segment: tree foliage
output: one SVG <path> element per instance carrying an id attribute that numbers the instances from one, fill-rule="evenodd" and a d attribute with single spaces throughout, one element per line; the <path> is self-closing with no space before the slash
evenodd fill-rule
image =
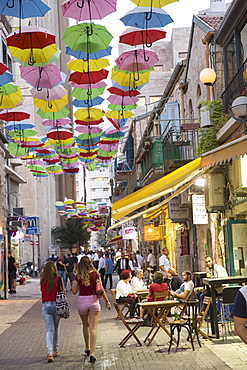
<path id="1" fill-rule="evenodd" d="M 81 226 L 81 221 L 77 219 L 71 218 L 65 221 L 65 226 L 60 227 L 56 226 L 52 228 L 51 232 L 55 237 L 55 238 L 60 240 L 63 247 L 67 247 L 71 250 L 73 245 L 75 245 L 79 246 L 87 244 L 88 241 L 90 237 L 90 233 L 86 231 L 86 228 Z"/>

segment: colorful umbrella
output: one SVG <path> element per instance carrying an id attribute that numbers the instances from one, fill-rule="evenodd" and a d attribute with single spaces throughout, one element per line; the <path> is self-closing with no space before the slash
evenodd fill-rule
<path id="1" fill-rule="evenodd" d="M 54 120 L 46 119 L 48 120 L 43 120 L 42 123 L 44 126 L 52 127 L 56 127 L 68 125 L 72 122 L 71 121 L 69 118 L 62 118 L 60 119 Z"/>
<path id="2" fill-rule="evenodd" d="M 56 85 L 63 82 L 60 69 L 53 64 L 47 64 L 46 66 L 42 67 L 35 67 L 37 66 L 30 67 L 26 67 L 20 66 L 21 76 L 23 79 L 34 87 L 38 89 L 44 88 L 49 89 L 53 88 Z"/>
<path id="3" fill-rule="evenodd" d="M 13 108 L 17 106 L 22 100 L 22 97 L 19 86 L 18 88 L 17 86 L 17 91 L 13 92 L 8 95 L 3 95 L 5 94 L 0 95 L 0 109 L 4 109 Z M 3 88 L 2 86 L 1 89 Z"/>
<path id="4" fill-rule="evenodd" d="M 43 62 L 32 61 L 31 65 L 29 59 L 28 62 L 26 62 L 13 56 L 13 60 L 17 62 L 25 67 L 31 66 L 30 65 L 39 67 L 43 67 L 48 64 L 58 61 L 60 57 L 61 51 L 62 50 L 57 50 L 48 60 L 42 63 Z"/>
<path id="5" fill-rule="evenodd" d="M 71 49 L 78 51 L 82 51 L 92 53 L 102 49 L 106 49 L 109 45 L 113 38 L 113 37 L 105 27 L 101 25 L 97 25 L 93 23 L 80 23 L 82 24 L 75 25 L 67 28 L 62 39 Z"/>
<path id="6" fill-rule="evenodd" d="M 82 52 L 84 51 L 77 51 L 70 49 L 67 45 L 66 48 L 66 54 L 69 55 L 70 55 L 78 59 L 98 59 L 111 55 L 112 47 L 109 46 L 107 49 L 102 49 L 92 53 Z M 90 45 L 89 46 L 90 48 Z"/>
<path id="7" fill-rule="evenodd" d="M 86 126 L 93 125 L 98 125 L 103 122 L 105 121 L 102 118 L 98 120 L 87 121 L 79 120 L 75 120 L 75 123 L 78 125 L 82 125 Z"/>
<path id="8" fill-rule="evenodd" d="M 163 27 L 172 22 L 173 22 L 172 18 L 169 16 L 167 12 L 162 9 L 156 8 L 151 9 L 151 12 L 149 7 L 143 7 L 137 7 L 133 9 L 124 15 L 120 20 L 127 26 L 131 26 L 143 29 L 154 28 L 159 27 Z"/>
<path id="9" fill-rule="evenodd" d="M 61 84 L 50 89 L 46 89 L 38 90 L 34 88 L 31 89 L 30 92 L 32 94 L 33 98 L 40 99 L 48 101 L 49 100 L 57 100 L 62 98 L 66 95 L 67 91 Z"/>
<path id="10" fill-rule="evenodd" d="M 0 87 L 0 95 L 8 95 L 17 91 L 18 91 L 18 87 L 16 85 L 9 83 L 10 84 L 6 84 Z"/>
<path id="11" fill-rule="evenodd" d="M 24 129 L 22 130 L 14 130 L 9 132 L 8 135 L 13 138 L 18 138 L 19 140 L 21 136 L 21 138 L 26 138 L 30 136 L 38 134 L 36 130 L 28 129 Z"/>
<path id="12" fill-rule="evenodd" d="M 125 86 L 120 85 L 120 84 L 113 80 L 112 83 L 112 87 L 117 88 L 126 92 L 133 91 L 134 89 L 134 91 L 138 88 L 138 90 L 141 90 L 148 82 L 148 81 L 144 83 L 139 85 L 138 83 L 138 87 L 136 85 L 135 87 Z"/>
<path id="13" fill-rule="evenodd" d="M 4 0 L 0 6 L 0 14 L 18 18 L 22 19 L 34 17 L 43 17 L 51 8 L 44 3 L 43 1 L 39 0 L 11 0 L 13 1 L 8 0 Z"/>
<path id="14" fill-rule="evenodd" d="M 63 118 L 66 118 L 70 112 L 66 107 L 64 107 L 58 112 L 43 112 L 43 111 L 39 109 L 37 112 L 42 118 L 51 120 L 55 120 Z"/>
<path id="15" fill-rule="evenodd" d="M 69 80 L 70 81 L 74 82 L 80 85 L 81 84 L 94 84 L 102 80 L 107 78 L 109 71 L 104 69 L 103 69 L 99 71 L 93 71 L 89 73 L 74 72 L 70 75 Z"/>
<path id="16" fill-rule="evenodd" d="M 71 70 L 84 73 L 86 72 L 99 71 L 110 65 L 108 59 L 97 59 L 99 60 L 89 59 L 85 60 L 81 59 L 76 59 L 78 60 L 73 60 L 68 63 L 67 64 L 68 69 Z"/>
<path id="17" fill-rule="evenodd" d="M 180 0 L 130 0 L 133 2 L 138 6 L 141 7 L 152 7 L 161 8 L 171 3 L 179 1 Z"/>
<path id="18" fill-rule="evenodd" d="M 100 89 L 107 86 L 107 84 L 103 81 L 99 81 L 99 82 L 92 84 L 79 84 L 79 85 L 73 82 L 70 82 L 70 86 L 74 87 L 75 88 L 79 88 L 88 90 L 89 89 L 100 88 Z"/>
<path id="19" fill-rule="evenodd" d="M 66 94 L 65 96 L 57 100 L 50 100 L 48 101 L 34 98 L 34 105 L 36 106 L 44 112 L 59 112 L 67 103 L 68 105 L 68 95 Z"/>
<path id="20" fill-rule="evenodd" d="M 137 108 L 137 105 L 136 104 L 128 105 L 121 105 L 113 104 L 109 104 L 107 107 L 113 111 L 122 111 L 133 110 Z"/>
<path id="21" fill-rule="evenodd" d="M 113 87 L 113 86 L 107 89 L 111 94 L 112 94 L 120 96 L 129 96 L 134 97 L 141 94 L 138 90 L 131 90 L 131 87 L 130 90 L 125 91 L 119 88 Z"/>
<path id="22" fill-rule="evenodd" d="M 13 77 L 12 73 L 6 72 L 0 75 L 0 86 L 2 86 L 11 82 L 13 82 Z"/>
<path id="23" fill-rule="evenodd" d="M 54 54 L 58 52 L 58 50 L 56 46 L 56 44 L 52 44 L 40 49 L 25 49 L 23 50 L 16 47 L 10 46 L 9 45 L 9 50 L 12 56 L 30 66 L 32 66 L 36 65 L 40 63 L 46 64 L 50 62 Z"/>
<path id="24" fill-rule="evenodd" d="M 74 115 L 78 120 L 90 122 L 91 121 L 96 121 L 101 119 L 104 115 L 104 114 L 100 109 L 92 108 L 82 108 L 84 109 L 80 109 L 75 112 Z"/>
<path id="25" fill-rule="evenodd" d="M 96 97 L 93 99 L 88 98 L 87 100 L 79 100 L 75 99 L 71 104 L 74 106 L 79 107 L 89 107 L 89 108 L 97 105 L 101 105 L 104 100 L 104 99 L 100 97 Z"/>
<path id="26" fill-rule="evenodd" d="M 116 119 L 129 118 L 134 115 L 132 112 L 128 111 L 109 111 L 105 113 L 106 116 L 110 118 Z"/>
<path id="27" fill-rule="evenodd" d="M 134 49 L 136 50 L 127 51 L 122 53 L 115 61 L 119 69 L 124 70 L 126 70 L 132 72 L 136 72 L 149 69 L 155 65 L 159 60 L 157 55 L 155 52 L 151 51 L 145 51 L 141 49 Z"/>
<path id="28" fill-rule="evenodd" d="M 112 79 L 122 86 L 134 87 L 135 89 L 140 85 L 148 82 L 149 80 L 150 72 L 146 72 L 142 73 L 141 72 L 140 70 L 137 77 L 135 73 L 125 73 L 124 71 L 120 71 L 113 68 L 112 71 Z"/>
<path id="29" fill-rule="evenodd" d="M 154 42 L 165 38 L 166 36 L 166 32 L 161 28 L 157 28 L 147 29 L 143 30 L 136 27 L 130 27 L 124 31 L 120 36 L 119 38 L 119 42 L 125 44 L 133 46 L 144 44 L 148 47 L 151 47 Z"/>
<path id="30" fill-rule="evenodd" d="M 98 127 L 89 127 L 91 126 L 87 127 L 77 127 L 77 132 L 78 131 L 82 133 L 83 134 L 88 134 L 92 135 L 93 134 L 97 134 L 97 135 L 102 133 L 102 129 Z M 79 138 L 81 138 L 80 135 Z M 78 128 L 80 129 L 79 131 Z"/>
<path id="31" fill-rule="evenodd" d="M 17 143 L 12 142 L 8 144 L 7 149 L 9 152 L 10 153 L 14 155 L 16 157 L 22 157 L 26 156 L 27 152 L 26 153 L 26 149 L 23 148 Z"/>
<path id="32" fill-rule="evenodd" d="M 0 62 L 0 75 L 2 75 L 9 69 L 5 64 Z"/>
<path id="33" fill-rule="evenodd" d="M 82 21 L 96 19 L 102 19 L 111 13 L 116 11 L 116 0 L 99 0 L 101 1 L 95 0 L 67 0 L 61 5 L 63 14 L 64 16 L 75 19 L 79 21 Z"/>
<path id="34" fill-rule="evenodd" d="M 72 92 L 72 96 L 79 100 L 92 99 L 93 99 L 98 96 L 104 93 L 105 87 L 105 86 L 101 88 L 91 88 L 86 89 L 80 88 L 74 88 Z"/>
<path id="35" fill-rule="evenodd" d="M 70 131 L 66 129 L 60 128 L 55 128 L 57 129 L 53 129 L 48 132 L 47 133 L 47 137 L 50 139 L 58 141 L 64 141 L 73 137 L 73 133 Z"/>
<path id="36" fill-rule="evenodd" d="M 136 104 L 138 102 L 138 98 L 134 97 L 126 96 L 114 95 L 110 95 L 107 99 L 111 104 L 115 104 L 123 106 L 134 104 Z"/>
<path id="37" fill-rule="evenodd" d="M 63 173 L 63 169 L 61 165 L 50 165 L 46 167 L 46 171 L 49 173 L 57 174 L 61 174 Z"/>
<path id="38" fill-rule="evenodd" d="M 19 122 L 13 121 L 9 121 L 8 124 L 7 124 L 3 127 L 8 130 L 19 130 L 30 129 L 36 126 L 29 120 L 23 120 Z"/>

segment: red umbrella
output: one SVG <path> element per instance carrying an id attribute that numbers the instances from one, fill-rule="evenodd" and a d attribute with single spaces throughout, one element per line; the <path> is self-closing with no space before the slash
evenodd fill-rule
<path id="1" fill-rule="evenodd" d="M 99 88 L 106 87 L 107 85 L 104 81 L 100 81 L 94 84 L 80 84 L 80 85 L 73 82 L 70 82 L 70 84 L 72 87 L 86 89 L 86 90 L 95 88 Z"/>
<path id="2" fill-rule="evenodd" d="M 25 111 L 21 108 L 19 107 L 18 107 L 11 109 L 12 110 L 6 109 L 2 110 L 0 114 L 0 119 L 8 122 L 9 121 L 21 121 L 27 119 L 29 119 L 30 115 L 29 113 Z"/>
<path id="3" fill-rule="evenodd" d="M 109 71 L 104 69 L 103 69 L 99 71 L 93 71 L 88 73 L 74 72 L 70 75 L 69 81 L 75 82 L 77 84 L 94 84 L 102 80 L 107 78 Z"/>
<path id="4" fill-rule="evenodd" d="M 58 128 L 54 129 L 53 129 L 47 132 L 47 137 L 54 140 L 58 140 L 64 141 L 72 137 L 73 137 L 73 133 L 70 131 L 66 129 Z"/>
<path id="5" fill-rule="evenodd" d="M 100 120 L 93 121 L 89 121 L 75 120 L 76 124 L 79 125 L 89 126 L 92 125 L 97 125 L 105 121 L 101 118 Z"/>
<path id="6" fill-rule="evenodd" d="M 79 168 L 77 167 L 75 168 L 71 168 L 69 169 L 63 168 L 63 171 L 66 173 L 70 173 L 68 174 L 72 173 L 76 173 L 79 172 Z"/>
<path id="7" fill-rule="evenodd" d="M 56 44 L 56 36 L 45 29 L 35 26 L 24 26 L 21 28 L 21 32 L 17 31 L 12 32 L 6 39 L 8 46 L 12 46 L 21 49 L 42 49 L 52 44 Z"/>
<path id="8" fill-rule="evenodd" d="M 136 96 L 142 94 L 137 90 L 133 90 L 125 91 L 115 87 L 111 87 L 107 89 L 107 90 L 112 94 L 123 96 Z"/>
<path id="9" fill-rule="evenodd" d="M 134 27 L 130 27 L 124 31 L 120 36 L 119 38 L 119 42 L 125 44 L 133 46 L 138 45 L 144 45 L 144 43 L 147 47 L 151 47 L 153 42 L 162 39 L 166 37 L 166 33 L 162 28 L 158 28 L 142 29 Z"/>
<path id="10" fill-rule="evenodd" d="M 0 64 L 0 75 L 1 75 L 8 70 L 8 68 L 5 64 L 1 63 Z"/>

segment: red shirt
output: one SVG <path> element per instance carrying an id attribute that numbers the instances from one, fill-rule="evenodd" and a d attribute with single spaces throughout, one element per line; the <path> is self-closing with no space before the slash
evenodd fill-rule
<path id="1" fill-rule="evenodd" d="M 149 297 L 147 301 L 149 302 L 153 302 L 154 300 L 154 294 L 155 292 L 159 292 L 168 291 L 168 285 L 165 283 L 160 284 L 156 283 L 152 283 L 154 284 L 151 284 L 149 288 L 149 292 L 151 292 L 151 296 Z M 164 299 L 162 298 L 157 298 L 157 301 L 161 301 Z"/>
<path id="2" fill-rule="evenodd" d="M 96 282 L 98 275 L 96 271 L 92 271 L 89 273 L 90 279 L 90 285 L 88 286 L 83 285 L 82 281 L 81 281 L 76 274 L 75 279 L 78 283 L 79 287 L 79 294 L 80 296 L 84 296 L 95 295 L 96 293 Z"/>
<path id="3" fill-rule="evenodd" d="M 52 301 L 56 301 L 56 295 L 58 291 L 58 276 L 55 276 L 53 288 L 51 292 L 49 294 L 47 291 L 47 285 L 48 281 L 46 281 L 41 285 L 42 301 L 43 302 Z"/>

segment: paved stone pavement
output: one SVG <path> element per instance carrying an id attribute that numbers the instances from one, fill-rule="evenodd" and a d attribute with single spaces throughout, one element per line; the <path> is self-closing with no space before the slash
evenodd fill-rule
<path id="1" fill-rule="evenodd" d="M 59 349 L 61 356 L 55 359 L 54 363 L 48 364 L 46 359 L 45 328 L 41 312 L 41 305 L 38 279 L 30 279 L 25 286 L 18 286 L 17 294 L 12 296 L 7 300 L 0 300 L 0 370 L 21 369 L 45 369 L 49 367 L 53 369 L 95 369 L 126 370 L 140 369 L 144 370 L 195 369 L 212 369 L 223 370 L 230 369 L 239 370 L 246 369 L 247 347 L 236 337 L 230 336 L 226 344 L 222 340 L 214 341 L 203 340 L 201 349 L 195 342 L 195 352 L 193 352 L 190 345 L 183 336 L 181 345 L 177 351 L 173 347 L 169 355 L 167 351 L 168 345 L 168 337 L 160 331 L 150 347 L 137 345 L 134 339 L 130 340 L 124 348 L 120 348 L 118 344 L 127 332 L 120 320 L 115 320 L 116 313 L 114 309 L 107 311 L 103 302 L 98 328 L 98 334 L 95 365 L 91 365 L 83 354 L 84 348 L 82 334 L 82 325 L 76 309 L 77 299 L 69 290 L 67 294 L 70 306 L 71 315 L 68 320 L 61 319 L 60 326 Z M 137 331 L 138 338 L 143 342 L 149 328 L 143 327 Z M 106 292 L 111 300 L 109 291 Z M 114 277 L 115 284 L 118 277 Z"/>

